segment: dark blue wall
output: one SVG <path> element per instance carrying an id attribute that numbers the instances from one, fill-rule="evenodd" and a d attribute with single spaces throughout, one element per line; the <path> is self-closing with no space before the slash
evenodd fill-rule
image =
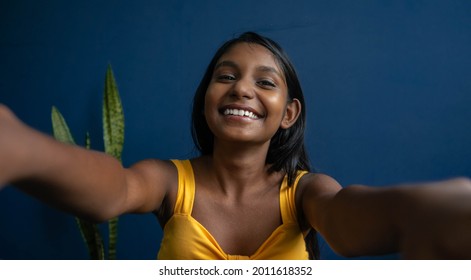
<path id="1" fill-rule="evenodd" d="M 108 62 L 112 64 L 123 101 L 126 120 L 126 136 L 123 160 L 125 165 L 147 158 L 185 158 L 194 155 L 189 128 L 190 103 L 193 93 L 212 54 L 222 42 L 245 30 L 257 31 L 278 41 L 290 55 L 297 68 L 307 100 L 308 130 L 306 135 L 311 159 L 317 169 L 331 175 L 344 185 L 355 183 L 386 185 L 406 181 L 434 180 L 464 175 L 471 176 L 471 8 L 471 1 L 235 1 L 61 1 L 5 0 L 0 2 L 0 102 L 10 106 L 23 121 L 46 133 L 51 133 L 50 116 L 51 105 L 61 109 L 78 141 L 90 130 L 93 148 L 102 150 L 101 117 L 101 101 L 104 76 Z M 0 259 L 68 259 L 87 258 L 87 253 L 72 216 L 56 211 L 10 187 L 0 192 Z M 154 217 L 150 215 L 126 215 L 121 218 L 118 254 L 119 259 L 154 259 L 160 243 L 161 231 Z M 322 258 L 338 258 L 323 244 Z"/>

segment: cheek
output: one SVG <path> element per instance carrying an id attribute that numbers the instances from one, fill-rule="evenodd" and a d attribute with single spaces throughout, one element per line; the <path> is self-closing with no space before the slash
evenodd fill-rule
<path id="1" fill-rule="evenodd" d="M 216 94 L 209 88 L 208 89 L 205 96 L 204 103 L 203 113 L 206 119 L 206 122 L 210 125 L 219 113 L 218 110 L 218 98 Z"/>
<path id="2" fill-rule="evenodd" d="M 275 116 L 278 118 L 282 118 L 284 115 L 286 110 L 287 102 L 287 98 L 284 96 L 277 95 L 273 95 L 273 96 L 266 97 L 264 100 L 265 105 L 269 111 L 273 113 L 271 114 Z"/>
<path id="3" fill-rule="evenodd" d="M 225 89 L 221 88 L 221 85 L 213 84 L 211 83 L 208 87 L 206 91 L 204 102 L 205 106 L 204 108 L 205 112 L 207 112 L 215 110 L 217 111 L 217 107 L 221 100 L 224 94 L 224 90 Z"/>
<path id="4" fill-rule="evenodd" d="M 204 104 L 204 106 L 203 111 L 205 115 L 209 113 L 211 110 L 209 109 L 213 108 L 214 104 L 214 97 L 209 88 L 205 95 Z"/>

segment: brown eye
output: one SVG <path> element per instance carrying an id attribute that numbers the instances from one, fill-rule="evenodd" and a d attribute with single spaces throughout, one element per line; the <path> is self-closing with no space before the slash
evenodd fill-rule
<path id="1" fill-rule="evenodd" d="M 275 88 L 276 86 L 276 84 L 269 80 L 262 80 L 258 82 L 259 85 L 266 88 Z"/>
<path id="2" fill-rule="evenodd" d="M 221 74 L 223 75 L 218 75 L 217 78 L 218 81 L 232 81 L 236 79 L 235 76 L 226 74 Z"/>

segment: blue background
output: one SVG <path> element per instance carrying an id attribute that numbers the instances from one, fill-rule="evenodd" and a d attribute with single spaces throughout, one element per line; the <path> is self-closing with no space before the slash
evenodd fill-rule
<path id="1" fill-rule="evenodd" d="M 190 107 L 193 94 L 214 51 L 225 41 L 247 30 L 256 31 L 277 41 L 286 49 L 296 67 L 306 96 L 308 125 L 306 140 L 312 163 L 318 170 L 334 177 L 343 185 L 358 183 L 381 186 L 403 182 L 436 180 L 457 176 L 471 176 L 471 40 L 471 1 L 246 1 L 64 1 L 2 0 L 0 4 L 0 102 L 10 107 L 24 122 L 41 131 L 51 134 L 50 107 L 56 105 L 66 118 L 77 141 L 82 144 L 85 133 L 90 131 L 93 149 L 102 150 L 101 110 L 104 76 L 108 62 L 112 65 L 123 102 L 126 121 L 125 144 L 123 160 L 125 166 L 145 158 L 187 158 L 195 155 L 190 133 Z M 9 186 L 0 193 L 0 259 L 87 259 L 88 255 L 72 216 L 55 210 Z M 118 259 L 151 259 L 156 258 L 162 231 L 153 215 L 122 215 L 119 230 Z M 340 259 L 323 243 L 321 250 L 323 259 Z M 378 258 L 398 257 L 389 255 Z"/>

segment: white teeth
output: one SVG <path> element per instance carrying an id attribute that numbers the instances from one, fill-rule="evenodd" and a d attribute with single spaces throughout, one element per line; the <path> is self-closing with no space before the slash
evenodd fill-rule
<path id="1" fill-rule="evenodd" d="M 224 114 L 225 115 L 243 116 L 248 117 L 252 119 L 258 119 L 258 117 L 252 112 L 244 110 L 234 109 L 225 109 Z"/>

